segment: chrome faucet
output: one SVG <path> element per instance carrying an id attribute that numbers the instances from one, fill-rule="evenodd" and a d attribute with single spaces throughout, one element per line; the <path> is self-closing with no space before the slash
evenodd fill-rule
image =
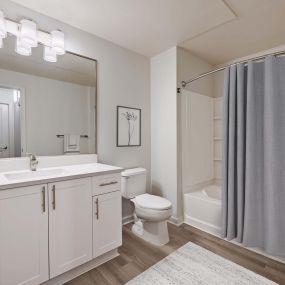
<path id="1" fill-rule="evenodd" d="M 26 154 L 29 156 L 30 160 L 30 170 L 32 171 L 36 171 L 37 169 L 38 161 L 36 157 L 36 155 L 30 153 Z"/>

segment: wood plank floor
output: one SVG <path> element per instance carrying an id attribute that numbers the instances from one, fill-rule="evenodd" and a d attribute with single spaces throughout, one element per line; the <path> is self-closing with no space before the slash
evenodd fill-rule
<path id="1" fill-rule="evenodd" d="M 168 223 L 170 237 L 170 241 L 167 245 L 160 247 L 153 246 L 137 237 L 131 232 L 130 224 L 123 227 L 123 245 L 119 250 L 120 256 L 90 271 L 65 284 L 68 285 L 117 285 L 124 284 L 180 247 L 190 241 L 199 245 L 242 266 L 247 268 L 280 284 L 285 285 L 285 264 L 263 256 L 213 236 L 184 224 L 180 228 Z"/>

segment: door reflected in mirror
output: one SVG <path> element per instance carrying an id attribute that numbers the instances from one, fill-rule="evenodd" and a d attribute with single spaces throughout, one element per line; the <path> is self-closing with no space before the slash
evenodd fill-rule
<path id="1" fill-rule="evenodd" d="M 5 43 L 5 47 L 0 50 L 0 158 L 4 158 L 26 156 L 26 152 L 38 155 L 86 154 L 96 152 L 96 77 L 97 61 L 70 53 L 58 58 L 58 62 L 54 63 L 45 62 L 42 57 L 42 47 L 33 50 L 32 56 L 28 57 L 21 56 L 15 53 L 13 39 L 9 38 Z"/>
<path id="2" fill-rule="evenodd" d="M 1 87 L 0 90 L 0 157 L 3 158 L 13 157 L 17 157 L 21 156 L 21 140 L 22 142 L 21 133 L 21 116 L 21 97 L 20 90 L 9 88 Z"/>

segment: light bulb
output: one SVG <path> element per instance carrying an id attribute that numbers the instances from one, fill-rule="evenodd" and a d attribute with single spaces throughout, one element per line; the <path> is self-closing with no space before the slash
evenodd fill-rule
<path id="1" fill-rule="evenodd" d="M 51 32 L 51 48 L 55 51 L 57 55 L 61 55 L 65 54 L 65 44 L 64 33 L 58 30 L 56 30 Z"/>
<path id="2" fill-rule="evenodd" d="M 57 62 L 57 56 L 56 52 L 51 48 L 46 46 L 44 48 L 44 53 L 43 57 L 45 61 L 51 62 L 55 63 L 53 62 Z"/>
<path id="3" fill-rule="evenodd" d="M 27 44 L 31 47 L 35 47 L 38 45 L 37 36 L 37 30 L 36 23 L 32 21 L 24 19 L 20 21 L 20 28 L 19 37 L 21 41 Z"/>

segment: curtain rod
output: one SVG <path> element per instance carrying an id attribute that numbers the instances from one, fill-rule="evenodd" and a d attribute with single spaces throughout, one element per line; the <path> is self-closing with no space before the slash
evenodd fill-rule
<path id="1" fill-rule="evenodd" d="M 223 70 L 230 66 L 242 63 L 246 63 L 250 60 L 255 60 L 253 61 L 260 60 L 261 60 L 268 56 L 272 55 L 276 56 L 285 54 L 285 50 L 282 51 L 270 53 L 260 56 L 251 58 L 237 62 L 230 64 L 224 66 L 201 74 L 194 77 L 186 81 L 182 81 L 181 84 L 182 88 L 184 88 L 189 84 L 195 81 L 204 77 L 212 74 Z"/>

